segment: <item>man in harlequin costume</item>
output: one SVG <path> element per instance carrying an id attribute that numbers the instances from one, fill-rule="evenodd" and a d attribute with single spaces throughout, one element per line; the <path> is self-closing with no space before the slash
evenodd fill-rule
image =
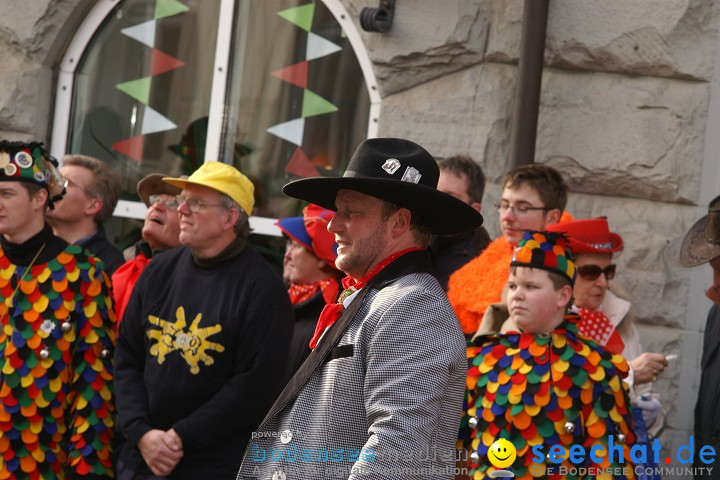
<path id="1" fill-rule="evenodd" d="M 250 436 L 284 384 L 287 355 L 292 329 L 292 312 L 287 293 L 280 278 L 247 242 L 250 231 L 248 218 L 254 207 L 254 186 L 248 178 L 232 166 L 219 162 L 207 162 L 187 178 L 163 178 L 166 182 L 183 190 L 177 198 L 181 247 L 158 253 L 140 274 L 119 327 L 116 361 L 116 389 L 119 421 L 126 441 L 118 461 L 118 477 L 136 480 L 163 477 L 178 480 L 223 480 L 234 477 Z"/>
<path id="2" fill-rule="evenodd" d="M 560 173 L 551 167 L 540 164 L 532 164 L 519 167 L 507 173 L 503 181 L 503 189 L 501 199 L 497 205 L 502 236 L 490 243 L 480 255 L 466 264 L 450 276 L 447 293 L 450 301 L 458 316 L 462 330 L 468 338 L 476 332 L 488 306 L 499 301 L 508 276 L 509 264 L 516 246 L 525 230 L 544 230 L 546 225 L 551 225 L 570 217 L 569 214 L 563 213 L 567 199 L 567 187 Z"/>
<path id="3" fill-rule="evenodd" d="M 555 233 L 527 231 L 515 251 L 511 264 L 507 295 L 508 318 L 496 318 L 488 330 L 501 333 L 475 336 L 469 351 L 469 365 L 465 409 L 461 422 L 458 447 L 468 453 L 466 465 L 472 479 L 484 478 L 496 470 L 488 456 L 489 446 L 502 437 L 512 442 L 518 454 L 511 467 L 517 478 L 529 479 L 544 470 L 549 478 L 574 478 L 560 475 L 560 466 L 612 469 L 611 475 L 603 478 L 634 478 L 629 452 L 634 437 L 628 399 L 622 380 L 629 367 L 620 355 L 609 353 L 592 340 L 578 336 L 577 315 L 565 313 L 572 296 L 575 268 L 564 238 Z M 578 466 L 566 460 L 561 463 L 534 463 L 532 459 L 545 458 L 553 445 L 563 446 L 580 445 L 585 448 L 584 461 Z M 626 465 L 610 464 L 607 453 L 611 436 L 615 450 L 622 450 Z M 603 445 L 603 452 L 595 452 L 603 461 L 596 464 L 589 453 L 594 445 Z M 589 477 L 600 476 L 596 469 Z"/>
<path id="4" fill-rule="evenodd" d="M 114 417 L 112 398 L 112 360 L 114 337 L 114 317 L 108 279 L 101 262 L 77 245 L 70 245 L 55 235 L 45 221 L 45 210 L 64 194 L 63 180 L 41 144 L 0 141 L 0 299 L 0 475 L 0 479 L 96 479 L 112 477 L 110 446 Z"/>

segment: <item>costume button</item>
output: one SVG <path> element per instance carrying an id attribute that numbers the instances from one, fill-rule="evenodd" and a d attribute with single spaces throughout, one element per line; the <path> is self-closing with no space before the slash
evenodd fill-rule
<path id="1" fill-rule="evenodd" d="M 292 439 L 293 436 L 291 430 L 287 429 L 283 431 L 282 430 L 280 437 L 281 443 L 285 444 L 289 443 Z"/>
<path id="2" fill-rule="evenodd" d="M 101 357 L 103 358 L 107 358 L 109 356 L 110 352 L 108 349 L 104 348 L 103 348 L 101 352 Z"/>
<path id="3" fill-rule="evenodd" d="M 61 330 L 64 332 L 68 332 L 71 330 L 72 326 L 70 322 L 66 320 L 62 322 L 61 326 Z"/>
<path id="4" fill-rule="evenodd" d="M 618 433 L 618 438 L 619 442 L 624 443 L 625 443 L 626 439 L 626 436 L 624 434 L 620 433 L 619 435 Z"/>
<path id="5" fill-rule="evenodd" d="M 42 359 L 46 359 L 49 358 L 50 354 L 49 350 L 48 350 L 45 348 L 43 348 L 40 352 L 40 356 Z"/>
<path id="6" fill-rule="evenodd" d="M 478 463 L 480 459 L 480 458 L 479 454 L 475 451 L 473 451 L 470 456 L 471 461 L 474 463 Z"/>
<path id="7" fill-rule="evenodd" d="M 575 424 L 572 422 L 569 421 L 564 424 L 564 430 L 568 433 L 573 433 L 575 430 Z"/>
<path id="8" fill-rule="evenodd" d="M 471 417 L 468 421 L 468 426 L 473 429 L 474 429 L 477 427 L 478 423 L 478 419 L 475 417 Z"/>

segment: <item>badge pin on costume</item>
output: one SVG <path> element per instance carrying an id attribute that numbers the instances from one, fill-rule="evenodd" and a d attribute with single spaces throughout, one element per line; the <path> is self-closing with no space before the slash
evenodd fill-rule
<path id="1" fill-rule="evenodd" d="M 387 173 L 391 175 L 395 173 L 400 167 L 401 166 L 400 161 L 394 158 L 388 158 L 382 166 L 382 169 L 386 171 Z"/>
<path id="2" fill-rule="evenodd" d="M 51 319 L 47 319 L 42 322 L 40 329 L 49 334 L 53 332 L 55 328 L 56 324 Z"/>

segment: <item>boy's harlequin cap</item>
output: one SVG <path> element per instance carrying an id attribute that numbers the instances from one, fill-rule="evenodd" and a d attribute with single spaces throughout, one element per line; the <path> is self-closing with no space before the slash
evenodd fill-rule
<path id="1" fill-rule="evenodd" d="M 514 252 L 511 266 L 522 266 L 542 269 L 556 273 L 567 279 L 570 285 L 574 285 L 576 274 L 575 265 L 569 248 L 567 238 L 563 235 L 558 233 L 533 231 L 527 230 L 523 236 Z"/>
<path id="2" fill-rule="evenodd" d="M 331 267 L 336 269 L 335 265 L 335 261 L 337 257 L 337 245 L 334 239 L 334 235 L 327 230 L 327 226 L 334 216 L 334 212 L 314 204 L 310 204 L 304 208 L 302 217 L 287 217 L 281 219 L 275 224 L 282 230 L 284 234 L 301 244 L 313 253 L 318 258 L 327 262 Z"/>
<path id="3" fill-rule="evenodd" d="M 49 194 L 49 205 L 52 209 L 53 202 L 61 199 L 65 192 L 65 183 L 63 178 L 57 170 L 57 161 L 46 152 L 42 143 L 36 142 L 25 143 L 21 142 L 13 142 L 2 140 L 0 144 L 0 181 L 19 181 L 36 184 L 47 190 Z"/>

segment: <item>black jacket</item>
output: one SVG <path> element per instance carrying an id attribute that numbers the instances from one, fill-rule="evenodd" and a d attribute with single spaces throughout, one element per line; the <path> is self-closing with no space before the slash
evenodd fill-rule
<path id="1" fill-rule="evenodd" d="M 711 445 L 717 451 L 720 447 L 720 309 L 718 305 L 713 305 L 708 315 L 704 336 L 701 369 L 701 379 L 695 411 L 694 444 L 695 452 L 695 467 L 706 466 L 698 460 L 698 452 L 705 445 Z M 712 479 L 720 479 L 720 469 L 715 465 L 709 465 L 714 467 L 710 475 L 695 475 L 695 478 Z"/>
<path id="2" fill-rule="evenodd" d="M 86 249 L 96 257 L 103 261 L 106 268 L 106 272 L 110 275 L 125 262 L 122 252 L 108 240 L 103 227 L 99 227 L 96 233 L 76 243 Z"/>
<path id="3" fill-rule="evenodd" d="M 487 232 L 482 226 L 475 230 L 475 231 L 455 236 L 435 236 L 430 247 L 430 251 L 435 274 L 443 290 L 447 291 L 447 287 L 450 275 L 476 257 L 487 247 L 491 240 Z"/>

